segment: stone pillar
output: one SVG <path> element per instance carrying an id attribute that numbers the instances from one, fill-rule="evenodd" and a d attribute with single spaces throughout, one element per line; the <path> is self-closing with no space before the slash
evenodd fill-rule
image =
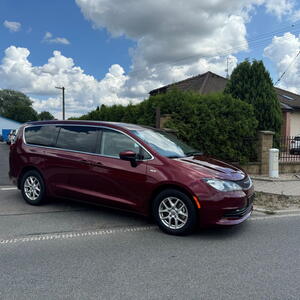
<path id="1" fill-rule="evenodd" d="M 282 130 L 281 134 L 283 137 L 287 137 L 291 135 L 290 133 L 291 121 L 291 112 L 289 111 L 284 111 L 283 114 L 283 119 Z"/>
<path id="2" fill-rule="evenodd" d="M 171 115 L 169 114 L 165 114 L 161 116 L 160 119 L 160 128 L 165 128 L 165 123 L 171 119 Z"/>
<path id="3" fill-rule="evenodd" d="M 269 169 L 269 149 L 273 148 L 273 137 L 275 133 L 271 131 L 259 131 L 258 136 L 259 139 L 258 144 L 258 159 L 261 165 L 260 168 L 260 174 L 263 175 L 268 175 Z"/>

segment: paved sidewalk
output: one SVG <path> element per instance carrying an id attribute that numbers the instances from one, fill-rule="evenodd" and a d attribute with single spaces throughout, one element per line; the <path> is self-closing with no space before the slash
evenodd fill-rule
<path id="1" fill-rule="evenodd" d="M 299 196 L 300 198 L 300 180 L 294 180 L 270 181 L 253 179 L 253 180 L 255 191 L 260 192 L 290 196 Z"/>

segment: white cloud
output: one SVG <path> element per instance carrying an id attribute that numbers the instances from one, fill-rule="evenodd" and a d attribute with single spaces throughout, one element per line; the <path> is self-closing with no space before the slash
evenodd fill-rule
<path id="1" fill-rule="evenodd" d="M 75 65 L 73 59 L 65 57 L 58 51 L 54 51 L 52 56 L 47 63 L 41 66 L 33 66 L 28 59 L 30 53 L 29 49 L 12 46 L 5 50 L 5 55 L 0 66 L 0 88 L 9 88 L 19 90 L 34 96 L 34 107 L 40 111 L 47 110 L 54 114 L 61 111 L 61 92 L 54 87 L 63 85 L 66 89 L 66 110 L 69 115 L 73 115 L 86 112 L 92 110 L 98 105 L 104 104 L 111 105 L 116 103 L 123 104 L 128 104 L 131 99 L 119 96 L 123 89 L 128 77 L 124 75 L 124 71 L 122 67 L 118 65 L 112 65 L 106 75 L 102 80 L 98 80 L 92 76 L 85 74 L 81 68 Z"/>
<path id="2" fill-rule="evenodd" d="M 124 94 L 128 96 L 143 97 L 153 88 L 210 70 L 225 76 L 226 62 L 226 56 L 231 55 L 232 66 L 236 63 L 236 59 L 233 55 L 248 48 L 246 27 L 246 23 L 251 20 L 250 16 L 257 6 L 264 5 L 268 13 L 275 15 L 279 18 L 292 12 L 294 5 L 294 0 L 212 0 L 208 1 L 190 0 L 164 0 L 160 1 L 146 0 L 75 0 L 85 17 L 92 22 L 94 28 L 104 28 L 114 37 L 124 36 L 137 42 L 136 47 L 130 51 L 132 58 L 131 70 Z"/>
<path id="3" fill-rule="evenodd" d="M 46 32 L 42 41 L 50 44 L 58 44 L 69 45 L 70 43 L 68 39 L 62 37 L 58 37 L 54 38 L 52 33 L 48 32 Z"/>
<path id="4" fill-rule="evenodd" d="M 75 0 L 85 17 L 90 20 L 95 28 L 104 28 L 114 37 L 124 36 L 136 42 L 136 47 L 130 50 L 132 61 L 130 72 L 126 75 L 121 65 L 112 65 L 103 79 L 99 80 L 85 73 L 80 66 L 76 66 L 72 58 L 66 57 L 56 50 L 46 64 L 41 66 L 33 66 L 29 59 L 30 50 L 23 48 L 18 48 L 14 46 L 7 48 L 0 69 L 0 87 L 20 90 L 34 96 L 34 105 L 39 111 L 48 110 L 58 117 L 61 110 L 61 94 L 54 86 L 66 86 L 66 100 L 68 116 L 87 112 L 102 104 L 126 104 L 130 101 L 137 102 L 148 96 L 148 92 L 163 85 L 208 71 L 212 71 L 225 76 L 226 62 L 228 57 L 230 61 L 230 72 L 237 63 L 236 53 L 248 49 L 246 25 L 251 19 L 251 15 L 257 6 L 265 5 L 267 12 L 273 14 L 279 18 L 292 13 L 293 0 L 212 0 L 208 1 L 190 0 L 168 0 L 155 1 L 151 0 Z M 64 38 L 53 37 L 52 33 L 46 31 L 43 42 L 69 44 L 68 40 Z"/>
<path id="5" fill-rule="evenodd" d="M 295 10 L 292 16 L 292 21 L 296 22 L 300 20 L 300 10 L 296 10 L 296 12 Z"/>
<path id="6" fill-rule="evenodd" d="M 225 51 L 229 55 L 247 49 L 246 31 L 247 13 L 254 1 L 246 0 L 242 6 L 238 0 L 229 0 L 225 2 L 221 0 L 204 1 L 194 0 L 177 0 L 175 5 L 173 0 L 154 1 L 150 0 L 133 1 L 113 0 L 76 0 L 84 15 L 87 19 L 91 20 L 95 28 L 104 28 L 110 32 L 113 37 L 125 36 L 135 41 L 137 46 L 131 50 L 132 60 L 131 71 L 123 95 L 144 98 L 150 90 L 169 83 L 210 70 L 225 75 L 226 63 L 226 55 L 222 56 Z M 238 44 L 240 49 L 235 49 Z"/>
<path id="7" fill-rule="evenodd" d="M 300 56 L 295 61 L 295 58 L 300 49 L 300 35 L 296 36 L 290 33 L 285 33 L 284 35 L 279 37 L 275 36 L 272 41 L 270 45 L 264 49 L 264 55 L 268 57 L 272 61 L 276 67 L 278 77 L 282 75 L 287 69 L 289 66 L 289 69 L 281 80 L 279 86 L 283 88 L 294 92 L 300 94 Z"/>
<path id="8" fill-rule="evenodd" d="M 10 30 L 8 31 L 15 32 L 20 31 L 21 29 L 21 23 L 17 22 L 9 21 L 5 20 L 3 23 L 4 27 L 6 27 L 6 28 Z"/>
<path id="9" fill-rule="evenodd" d="M 295 1 L 293 0 L 266 0 L 265 3 L 266 8 L 267 12 L 268 12 L 275 15 L 276 16 L 280 19 L 282 18 L 282 16 L 293 14 L 293 9 L 295 5 Z"/>

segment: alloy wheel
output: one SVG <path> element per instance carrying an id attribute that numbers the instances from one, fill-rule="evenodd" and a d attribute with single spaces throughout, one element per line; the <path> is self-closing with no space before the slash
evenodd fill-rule
<path id="1" fill-rule="evenodd" d="M 34 176 L 30 176 L 26 178 L 24 185 L 24 192 L 27 197 L 32 201 L 34 201 L 38 199 L 41 193 L 41 185 L 38 179 Z"/>
<path id="2" fill-rule="evenodd" d="M 178 198 L 174 197 L 168 197 L 164 199 L 160 202 L 159 209 L 159 217 L 162 223 L 167 227 L 171 229 L 179 229 L 183 227 L 184 227 L 188 220 L 188 210 L 184 202 Z"/>

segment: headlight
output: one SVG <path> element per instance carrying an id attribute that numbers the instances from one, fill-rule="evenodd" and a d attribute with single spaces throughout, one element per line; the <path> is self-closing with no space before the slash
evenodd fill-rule
<path id="1" fill-rule="evenodd" d="M 225 192 L 232 191 L 241 191 L 242 189 L 242 187 L 234 182 L 230 181 L 226 181 L 217 179 L 204 179 L 205 182 L 209 185 L 217 190 Z"/>

